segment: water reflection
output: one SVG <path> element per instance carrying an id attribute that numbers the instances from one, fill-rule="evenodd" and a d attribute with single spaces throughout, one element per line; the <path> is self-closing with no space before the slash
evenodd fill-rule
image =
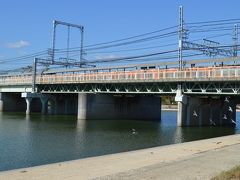
<path id="1" fill-rule="evenodd" d="M 179 127 L 177 127 L 173 137 L 172 140 L 174 143 L 179 143 L 184 142 L 184 138 L 185 139 L 183 135 L 183 128 Z"/>
<path id="2" fill-rule="evenodd" d="M 236 128 L 217 127 L 187 128 L 178 128 L 176 120 L 176 112 L 162 112 L 162 122 L 134 121 L 126 121 L 122 120 L 118 121 L 113 120 L 111 121 L 77 121 L 75 116 L 43 116 L 36 114 L 28 116 L 24 114 L 8 113 L 0 114 L 0 170 L 5 170 L 51 163 L 87 157 L 133 150 L 151 147 L 169 144 L 189 141 L 225 135 L 239 133 L 239 124 L 238 119 Z"/>

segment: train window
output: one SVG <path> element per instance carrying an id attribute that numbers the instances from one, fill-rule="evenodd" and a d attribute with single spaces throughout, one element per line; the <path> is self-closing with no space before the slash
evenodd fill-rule
<path id="1" fill-rule="evenodd" d="M 147 70 L 147 67 L 141 67 L 141 70 Z"/>
<path id="2" fill-rule="evenodd" d="M 155 69 L 157 67 L 153 66 L 149 66 L 149 69 Z"/>

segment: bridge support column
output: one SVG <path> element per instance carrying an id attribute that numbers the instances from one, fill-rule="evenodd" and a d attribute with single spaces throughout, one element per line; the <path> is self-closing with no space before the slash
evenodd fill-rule
<path id="1" fill-rule="evenodd" d="M 0 93 L 0 112 L 3 112 L 3 104 L 2 93 Z"/>
<path id="2" fill-rule="evenodd" d="M 3 100 L 0 100 L 0 112 L 3 112 Z"/>
<path id="3" fill-rule="evenodd" d="M 87 116 L 86 117 L 87 113 L 87 94 L 81 93 L 79 93 L 78 96 L 78 117 L 77 115 L 78 120 L 86 120 Z"/>
<path id="4" fill-rule="evenodd" d="M 26 104 L 26 115 L 29 115 L 31 111 L 31 104 L 32 98 L 31 97 L 27 97 L 25 98 Z"/>
<path id="5" fill-rule="evenodd" d="M 25 98 L 26 104 L 27 105 L 26 110 L 26 114 L 30 114 L 31 110 L 35 112 L 39 112 L 41 111 L 42 113 L 46 113 L 47 111 L 47 106 L 48 96 L 44 94 L 38 93 L 22 93 L 21 96 L 23 98 Z M 42 103 L 42 108 L 41 106 Z M 32 107 L 31 105 L 32 103 Z"/>
<path id="6" fill-rule="evenodd" d="M 127 95 L 95 94 L 97 95 L 78 93 L 78 120 L 85 120 L 87 119 L 92 120 L 154 120 L 161 121 L 161 98 L 154 96 L 131 95 Z"/>
<path id="7" fill-rule="evenodd" d="M 57 114 L 57 102 L 56 98 L 50 98 L 49 100 L 48 98 L 49 104 L 49 106 L 47 106 L 47 113 L 49 114 L 53 114 L 51 115 L 56 114 Z"/>
<path id="8" fill-rule="evenodd" d="M 178 113 L 178 126 L 235 126 L 236 124 L 236 106 L 235 102 L 228 97 L 212 97 L 214 98 L 208 97 L 187 97 L 186 101 L 186 105 L 180 102 L 178 102 L 179 106 Z"/>
<path id="9" fill-rule="evenodd" d="M 178 86 L 177 92 L 175 97 L 175 101 L 178 102 L 178 108 L 177 123 L 179 127 L 183 126 L 188 123 L 186 121 L 187 115 L 186 110 L 187 112 L 187 105 L 186 107 L 187 101 L 187 96 L 183 94 L 182 95 L 182 91 L 181 86 Z"/>
<path id="10" fill-rule="evenodd" d="M 41 106 L 42 104 L 41 108 L 41 112 L 42 114 L 46 114 L 47 112 L 48 102 L 48 98 L 46 97 L 42 97 L 40 98 L 41 102 Z"/>

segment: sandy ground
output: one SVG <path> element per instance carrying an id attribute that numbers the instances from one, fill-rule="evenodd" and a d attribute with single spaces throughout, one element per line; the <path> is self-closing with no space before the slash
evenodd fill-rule
<path id="1" fill-rule="evenodd" d="M 29 168 L 19 169 L 10 171 L 0 172 L 0 180 L 9 180 L 44 179 L 58 180 L 61 179 L 136 179 L 198 179 L 208 179 L 218 174 L 223 170 L 226 170 L 240 164 L 240 135 L 232 135 L 223 137 L 172 145 L 146 149 L 122 153 L 89 158 L 65 162 L 46 165 Z"/>

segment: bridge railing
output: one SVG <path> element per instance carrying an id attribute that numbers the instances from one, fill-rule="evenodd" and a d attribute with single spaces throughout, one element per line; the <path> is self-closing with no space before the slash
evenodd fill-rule
<path id="1" fill-rule="evenodd" d="M 0 85 L 8 86 L 13 85 L 27 85 L 31 84 L 32 80 L 32 76 L 30 75 L 23 75 L 25 74 L 19 75 L 19 74 L 17 75 L 11 75 L 5 76 L 7 75 L 1 76 L 0 77 Z"/>
<path id="2" fill-rule="evenodd" d="M 61 74 L 49 75 L 45 75 L 38 78 L 37 81 L 40 84 L 60 84 L 75 83 L 108 82 L 128 82 L 128 81 L 132 82 L 143 81 L 143 82 L 148 81 L 175 81 L 190 80 L 188 81 L 195 80 L 201 80 L 205 81 L 209 80 L 213 81 L 215 80 L 230 79 L 235 79 L 240 77 L 240 67 L 234 66 L 229 67 L 221 67 L 199 68 L 190 68 L 183 71 L 179 71 L 176 69 L 166 69 L 162 70 L 154 69 L 145 70 L 131 71 L 107 72 L 89 73 Z"/>
<path id="3" fill-rule="evenodd" d="M 150 69 L 146 70 L 124 71 L 107 72 L 83 73 L 71 73 L 53 74 L 37 75 L 36 80 L 36 84 L 57 84 L 80 83 L 88 83 L 111 82 L 141 82 L 154 81 L 158 82 L 165 81 L 196 81 L 194 80 L 203 81 L 217 81 L 225 79 L 227 80 L 236 79 L 240 78 L 240 66 L 227 66 L 223 67 L 215 67 L 193 68 L 189 68 L 182 71 L 178 71 L 177 69 Z M 30 85 L 32 82 L 32 75 L 22 75 L 0 76 L 0 85 Z"/>

